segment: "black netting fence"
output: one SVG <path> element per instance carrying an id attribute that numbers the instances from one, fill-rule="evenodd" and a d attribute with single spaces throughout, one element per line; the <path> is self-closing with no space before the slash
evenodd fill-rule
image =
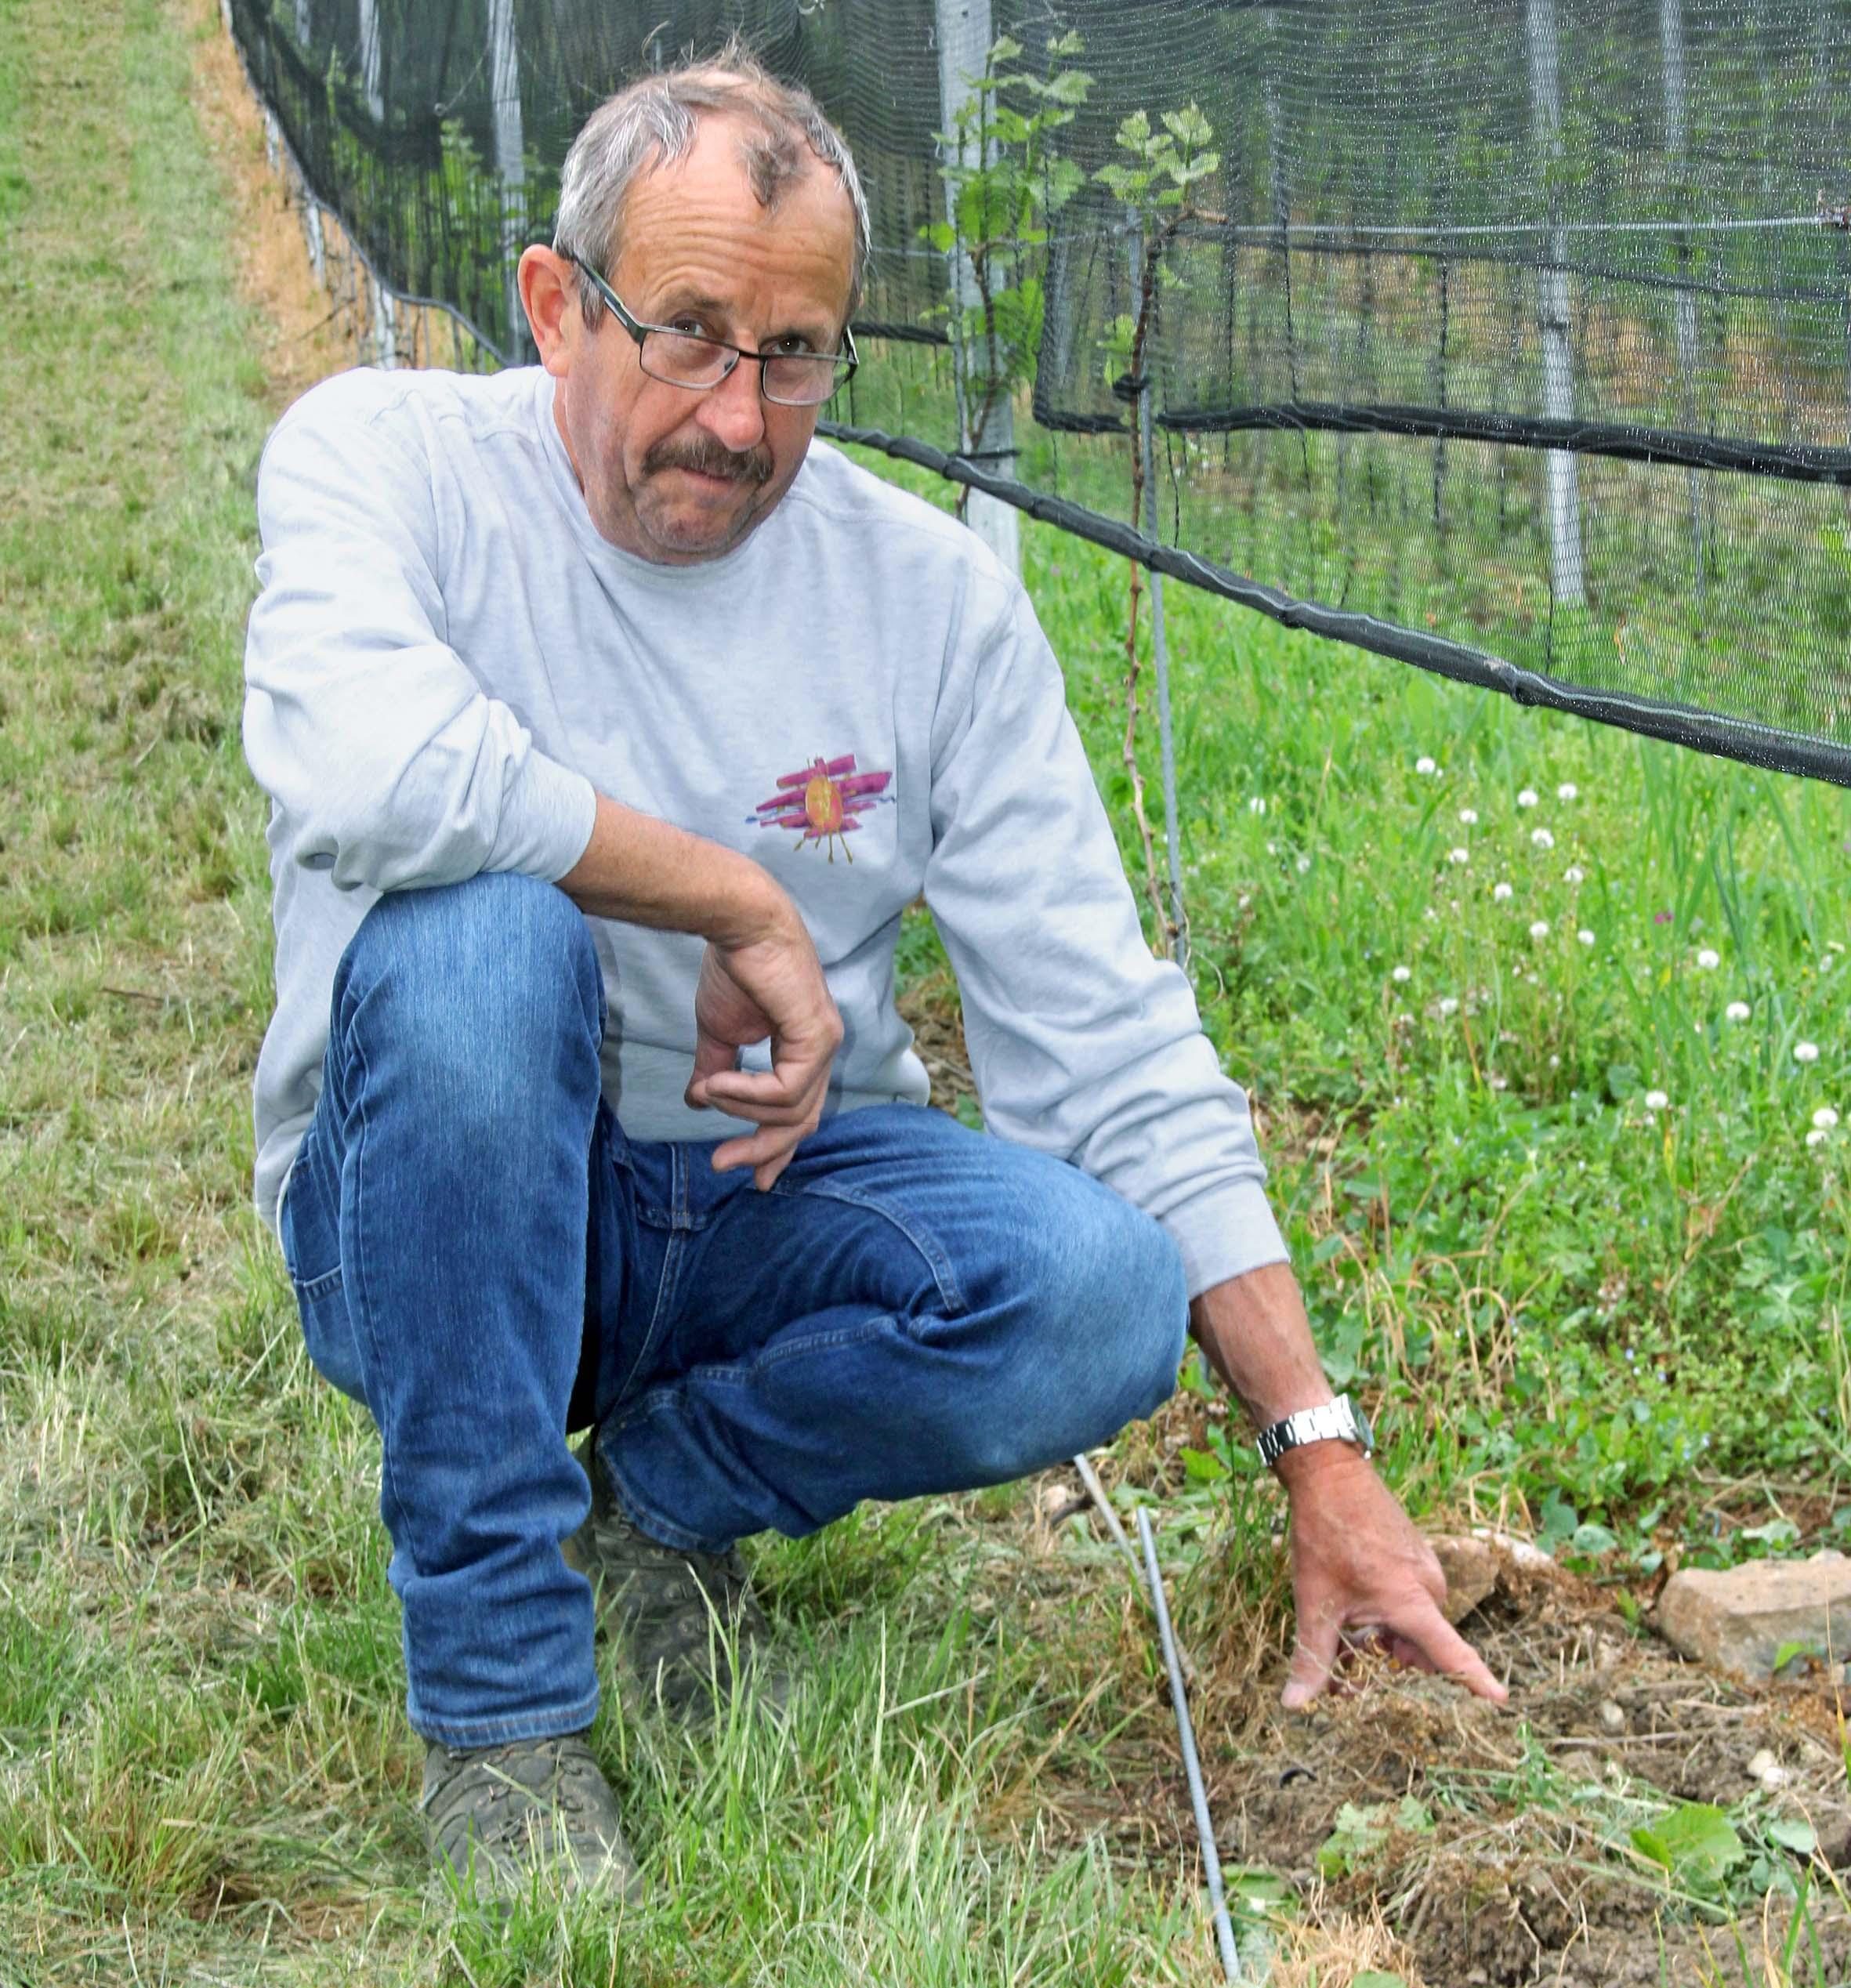
<path id="1" fill-rule="evenodd" d="M 741 31 L 770 67 L 812 88 L 849 139 L 868 190 L 876 246 L 857 331 L 867 363 L 832 414 L 839 427 L 1268 613 L 1465 680 L 1755 762 L 1851 782 L 1851 0 L 1306 0 L 1292 6 L 1159 0 L 227 0 L 244 59 L 306 179 L 389 292 L 451 308 L 502 359 L 527 356 L 510 276 L 520 247 L 549 234 L 560 161 L 589 110 L 630 76 Z"/>

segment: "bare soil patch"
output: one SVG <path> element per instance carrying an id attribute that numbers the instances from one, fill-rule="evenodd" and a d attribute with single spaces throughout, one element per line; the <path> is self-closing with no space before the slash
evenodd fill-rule
<path id="1" fill-rule="evenodd" d="M 1757 1689 L 1686 1662 L 1619 1610 L 1616 1595 L 1556 1567 L 1530 1568 L 1505 1555 L 1497 1590 L 1460 1625 L 1512 1694 L 1500 1710 L 1442 1682 L 1359 1656 L 1340 1691 L 1299 1715 L 1279 1709 L 1290 1637 L 1284 1584 L 1244 1600 L 1233 1555 L 1210 1552 L 1172 1590 L 1194 1659 L 1191 1704 L 1223 1865 L 1277 1873 L 1297 1894 L 1300 1924 L 1281 1935 L 1274 1981 L 1343 1984 L 1362 1968 L 1400 1972 L 1408 1983 L 1605 1988 L 1606 1984 L 1789 1979 L 1773 1962 L 1787 1938 L 1792 1907 L 1777 1891 L 1739 1916 L 1679 1897 L 1629 1841 L 1633 1824 L 1686 1802 L 1810 1825 L 1819 1848 L 1810 1863 L 1811 1925 L 1791 1963 L 1793 1980 L 1851 1979 L 1851 1796 L 1842 1756 L 1842 1693 L 1820 1678 Z M 1197 1839 L 1168 1705 L 1112 1750 L 1114 1786 L 1056 1787 L 1042 1792 L 1073 1836 L 1105 1827 L 1158 1863 L 1194 1857 Z M 1326 1848 L 1358 1811 L 1378 1819 L 1380 1842 L 1334 1863 Z M 1071 1472 L 1055 1472 L 1037 1488 L 1039 1525 L 1078 1488 Z M 1749 1768 L 1766 1754 L 1779 1770 L 1771 1790 Z M 1188 1438 L 1187 1427 L 1153 1439 L 1157 1452 Z M 1127 1602 L 1126 1636 L 1150 1636 Z M 1809 1860 L 1787 1852 L 1786 1870 L 1797 1885 Z M 1417 1826 L 1401 1827 L 1396 1814 L 1411 1798 Z"/>

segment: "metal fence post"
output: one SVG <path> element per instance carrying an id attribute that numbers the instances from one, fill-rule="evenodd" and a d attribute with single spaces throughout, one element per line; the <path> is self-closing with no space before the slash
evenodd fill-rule
<path id="1" fill-rule="evenodd" d="M 990 0 L 934 0 L 944 132 L 954 135 L 958 110 L 975 100 L 994 38 Z M 1012 478 L 1015 474 L 1013 409 L 1006 396 L 991 408 L 979 433 L 972 433 L 966 385 L 970 364 L 954 325 L 954 342 L 958 390 L 960 452 L 976 454 L 995 474 Z M 1014 509 L 983 493 L 973 491 L 965 506 L 965 519 L 1012 574 L 1020 574 L 1020 521 Z M 959 310 L 968 310 L 980 301 L 970 257 L 955 249 L 954 286 Z M 947 186 L 947 216 L 955 226 L 956 188 Z M 960 162 L 980 170 L 991 161 L 967 155 Z"/>
<path id="2" fill-rule="evenodd" d="M 527 231 L 523 129 L 519 49 L 516 31 L 514 0 L 489 0 L 488 34 L 495 168 L 501 190 L 502 214 L 499 239 L 503 261 L 508 327 L 507 351 L 516 360 L 529 357 L 532 346 L 519 292 L 517 265 Z"/>
<path id="3" fill-rule="evenodd" d="M 1538 273 L 1539 323 L 1542 348 L 1544 411 L 1551 420 L 1567 422 L 1574 418 L 1574 397 L 1566 234 L 1561 224 L 1559 189 L 1556 182 L 1560 152 L 1559 34 L 1556 0 L 1527 0 L 1527 22 L 1534 136 L 1538 168 L 1545 179 L 1550 227 L 1547 265 Z M 1559 604 L 1578 606 L 1585 600 L 1578 463 L 1571 451 L 1554 449 L 1546 454 L 1553 597 Z"/>

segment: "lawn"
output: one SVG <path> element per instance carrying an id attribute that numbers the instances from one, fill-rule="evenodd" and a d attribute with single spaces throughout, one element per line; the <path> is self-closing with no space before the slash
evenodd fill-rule
<path id="1" fill-rule="evenodd" d="M 700 1737 L 608 1708 L 595 1736 L 645 1867 L 649 1902 L 625 1920 L 539 1899 L 498 1925 L 457 1916 L 427 1887 L 370 1428 L 307 1368 L 281 1264 L 249 1211 L 248 1082 L 270 1001 L 263 813 L 237 741 L 256 454 L 286 398 L 343 353 L 329 342 L 206 0 L 0 1 L 0 1983 L 1207 1983 L 1219 1978 L 1150 1626 L 1067 1473 L 979 1497 L 872 1512 L 757 1557 L 772 1614 L 813 1678 L 784 1733 L 741 1716 Z M 1803 1655 L 1771 1691 L 1748 1693 L 1668 1658 L 1648 1622 L 1669 1568 L 1851 1544 L 1845 1181 L 1851 1139 L 1847 797 L 1536 715 L 1169 589 L 1194 969 L 1210 1034 L 1256 1098 L 1276 1193 L 1331 1374 L 1378 1412 L 1386 1476 L 1435 1528 L 1489 1523 L 1548 1546 L 1559 1570 L 1505 1582 L 1467 1626 L 1514 1687 L 1506 1713 L 1386 1671 L 1294 1720 L 1275 1709 L 1288 1632 L 1276 1500 L 1223 1403 L 1194 1386 L 1099 1460 L 1122 1508 L 1155 1508 L 1244 1943 L 1274 1948 L 1277 1980 L 1343 1986 L 1371 1967 L 1415 1980 L 1833 1982 L 1845 1972 L 1851 1811 L 1832 1674 Z M 1140 866 L 1122 763 L 1125 567 L 1034 526 L 1024 563 L 1135 873 Z M 948 1106 L 973 1110 L 944 956 L 922 913 L 904 934 L 907 996 Z M 1699 1801 L 1720 1806 L 1741 1856 L 1651 1862 L 1632 1835 Z M 1777 1790 L 1742 1770 L 1761 1748 L 1783 1763 Z"/>

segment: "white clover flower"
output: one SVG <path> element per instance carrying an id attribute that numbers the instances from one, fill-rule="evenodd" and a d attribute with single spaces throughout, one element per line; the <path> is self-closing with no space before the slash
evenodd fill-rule
<path id="1" fill-rule="evenodd" d="M 1647 1111 L 1655 1113 L 1668 1109 L 1669 1103 L 1668 1094 L 1661 1090 L 1653 1089 L 1646 1092 L 1642 1102 Z"/>
<path id="2" fill-rule="evenodd" d="M 1458 1011 L 1459 1003 L 1457 998 L 1447 996 L 1441 998 L 1438 1004 L 1438 1012 L 1443 1019 L 1448 1018 Z"/>
<path id="3" fill-rule="evenodd" d="M 1821 1132 L 1828 1132 L 1837 1128 L 1840 1121 L 1838 1112 L 1831 1106 L 1822 1106 L 1814 1111 L 1812 1118 L 1812 1124 L 1814 1128 Z"/>
<path id="4" fill-rule="evenodd" d="M 1809 1149 L 1817 1148 L 1824 1144 L 1827 1136 L 1825 1132 L 1817 1128 L 1807 1132 L 1805 1136 L 1805 1144 Z"/>
<path id="5" fill-rule="evenodd" d="M 1564 802 L 1572 802 L 1578 798 L 1578 788 L 1574 782 L 1563 782 L 1559 785 L 1556 790 L 1557 798 Z"/>
<path id="6" fill-rule="evenodd" d="M 1312 866 L 1312 858 L 1307 854 L 1299 854 L 1295 861 L 1296 871 L 1300 875 L 1306 874 Z"/>
<path id="7" fill-rule="evenodd" d="M 1539 941 L 1549 936 L 1550 931 L 1550 926 L 1547 920 L 1539 920 L 1532 922 L 1529 929 L 1529 934 L 1532 940 Z"/>
<path id="8" fill-rule="evenodd" d="M 1422 776 L 1432 776 L 1436 774 L 1439 769 L 1436 762 L 1431 756 L 1423 755 L 1416 760 L 1415 769 L 1417 774 Z"/>
<path id="9" fill-rule="evenodd" d="M 1530 839 L 1532 845 L 1539 849 L 1545 850 L 1554 848 L 1555 840 L 1552 832 L 1547 827 L 1538 827 L 1531 832 Z"/>
<path id="10" fill-rule="evenodd" d="M 1501 1092 L 1508 1088 L 1508 1080 L 1501 1075 L 1494 1074 L 1490 1079 L 1490 1086 L 1494 1091 Z"/>
<path id="11" fill-rule="evenodd" d="M 1795 1044 L 1792 1053 L 1795 1060 L 1802 1064 L 1809 1065 L 1817 1062 L 1820 1054 L 1818 1045 L 1809 1041 L 1802 1041 Z"/>
<path id="12" fill-rule="evenodd" d="M 1238 897 L 1237 909 L 1244 910 L 1250 907 L 1252 900 L 1250 894 L 1244 893 Z"/>
<path id="13" fill-rule="evenodd" d="M 1462 824 L 1468 826 L 1476 825 L 1479 820 L 1479 814 L 1474 808 L 1465 807 L 1459 810 L 1458 819 Z"/>
<path id="14" fill-rule="evenodd" d="M 1585 881 L 1585 871 L 1579 864 L 1571 864 L 1564 873 L 1564 881 L 1572 885 L 1578 885 Z"/>
<path id="15" fill-rule="evenodd" d="M 1725 1008 L 1725 1018 L 1732 1022 L 1742 1022 L 1749 1019 L 1751 1012 L 1748 1004 L 1737 999 L 1730 1002 Z"/>
<path id="16" fill-rule="evenodd" d="M 1412 979 L 1411 969 L 1405 965 L 1398 965 L 1392 970 L 1391 979 L 1397 983 L 1404 983 Z"/>
<path id="17" fill-rule="evenodd" d="M 1538 803 L 1539 797 L 1534 790 L 1525 788 L 1517 795 L 1517 805 L 1521 808 L 1529 809 L 1535 807 Z"/>
<path id="18" fill-rule="evenodd" d="M 1264 797 L 1254 795 L 1248 802 L 1248 810 L 1252 816 L 1262 817 L 1267 813 L 1267 805 Z"/>
<path id="19" fill-rule="evenodd" d="M 1492 893 L 1494 901 L 1507 901 L 1513 896 L 1513 886 L 1505 882 L 1500 882 L 1494 885 Z"/>
<path id="20" fill-rule="evenodd" d="M 1704 947 L 1699 950 L 1696 955 L 1695 962 L 1698 969 L 1705 971 L 1715 970 L 1720 965 L 1720 955 L 1714 948 Z"/>
<path id="21" fill-rule="evenodd" d="M 1596 935 L 1591 929 L 1582 928 L 1577 932 L 1578 941 L 1584 947 L 1591 947 L 1596 943 Z"/>
<path id="22" fill-rule="evenodd" d="M 1455 865 L 1465 865 L 1469 863 L 1469 852 L 1465 847 L 1458 846 L 1451 849 L 1448 853 L 1448 861 Z"/>

